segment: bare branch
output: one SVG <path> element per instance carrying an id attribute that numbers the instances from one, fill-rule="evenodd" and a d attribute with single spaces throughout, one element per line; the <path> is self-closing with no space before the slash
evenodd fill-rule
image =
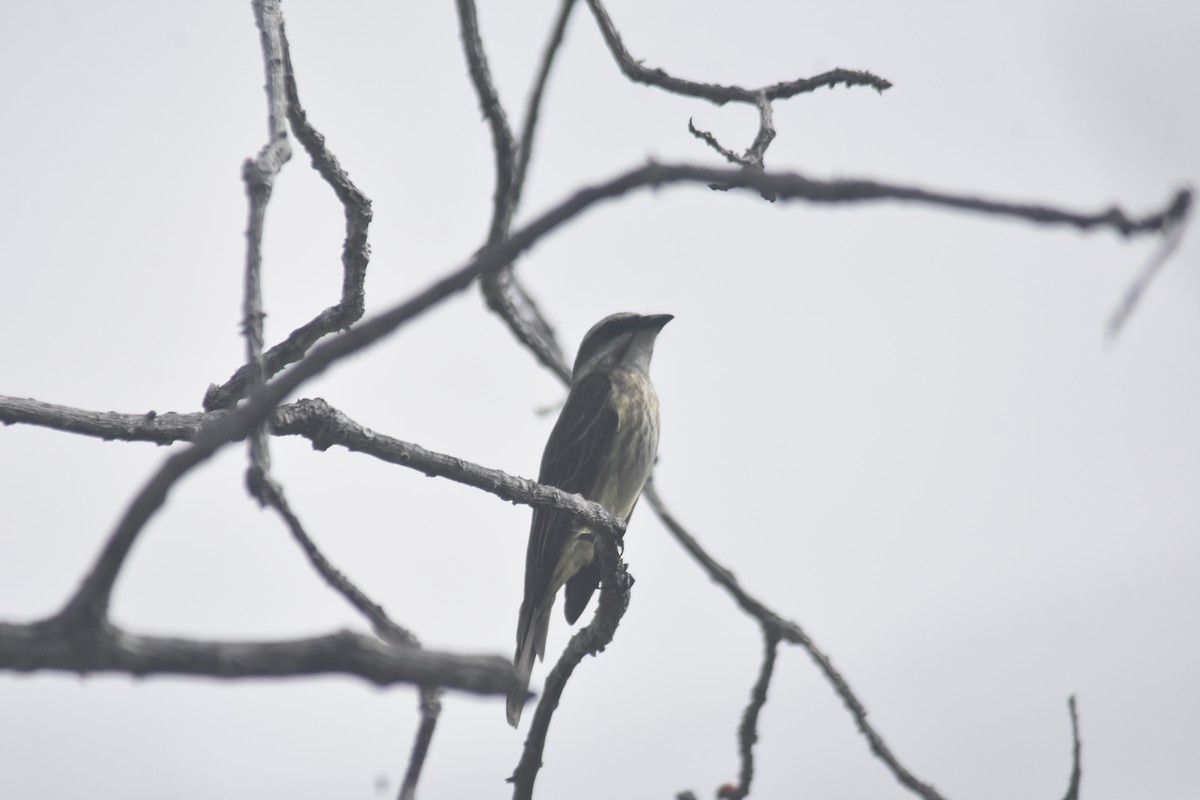
<path id="1" fill-rule="evenodd" d="M 711 557 L 664 506 L 654 486 L 649 483 L 643 493 L 671 533 L 712 578 L 727 591 L 744 611 L 758 620 L 766 632 L 773 632 L 782 639 L 801 646 L 818 666 L 850 712 L 860 730 L 867 739 L 871 750 L 888 768 L 899 783 L 925 800 L 945 800 L 933 787 L 921 781 L 900 764 L 880 735 L 868 721 L 866 710 L 826 655 L 820 651 L 798 624 L 784 619 L 742 589 L 732 572 Z"/>
<path id="2" fill-rule="evenodd" d="M 754 168 L 763 169 L 765 152 L 767 148 L 776 135 L 773 123 L 773 116 L 771 103 L 764 94 L 760 94 L 757 99 L 760 119 L 759 129 L 750 147 L 740 156 L 722 146 L 711 132 L 697 129 L 690 118 L 688 124 L 689 132 L 706 143 L 730 163 L 745 168 Z M 710 188 L 723 190 L 725 187 L 715 185 Z"/>
<path id="3" fill-rule="evenodd" d="M 490 244 L 502 238 L 510 226 L 512 210 L 511 193 L 516 172 L 517 144 L 492 79 L 480 35 L 474 0 L 456 0 L 462 42 L 472 82 L 479 100 L 482 112 L 491 129 L 495 161 L 496 181 L 493 194 L 493 211 L 488 240 Z"/>
<path id="4" fill-rule="evenodd" d="M 475 278 L 509 263 L 547 234 L 595 204 L 639 188 L 677 182 L 725 182 L 733 186 L 771 191 L 781 198 L 833 203 L 897 199 L 1026 219 L 1045 224 L 1066 224 L 1085 230 L 1108 227 L 1126 235 L 1159 231 L 1182 220 L 1190 207 L 1191 193 L 1182 189 L 1167 209 L 1141 218 L 1131 218 L 1115 207 L 1098 214 L 1081 214 L 1038 205 L 1006 203 L 913 188 L 854 180 L 815 181 L 796 174 L 725 170 L 683 165 L 659 165 L 651 163 L 592 187 L 582 189 L 497 244 L 484 248 L 469 262 L 406 301 L 313 348 L 303 359 L 252 394 L 238 409 L 206 423 L 191 448 L 170 458 L 134 499 L 86 581 L 63 613 L 104 612 L 115 577 L 140 529 L 164 500 L 174 482 L 230 441 L 239 440 L 264 421 L 287 395 L 335 362 L 368 346 L 433 306 L 469 286 Z"/>
<path id="5" fill-rule="evenodd" d="M 520 142 L 514 143 L 483 54 L 473 0 L 458 0 L 462 37 L 470 71 L 484 114 L 492 126 L 494 148 L 497 156 L 493 216 L 488 241 L 493 244 L 508 232 L 519 201 L 532 147 L 542 93 L 574 2 L 564 0 L 547 44 Z M 588 0 L 602 33 L 621 69 L 630 79 L 678 93 L 708 99 L 718 104 L 737 101 L 758 105 L 763 123 L 746 157 L 761 168 L 764 153 L 774 135 L 768 102 L 840 83 L 872 86 L 881 92 L 892 84 L 870 73 L 836 69 L 814 78 L 779 83 L 755 90 L 686 81 L 643 67 L 625 48 L 609 16 L 599 0 Z M 570 373 L 552 328 L 529 293 L 518 282 L 508 264 L 483 276 L 481 283 L 489 307 L 503 318 L 519 341 L 547 368 L 567 380 Z M 508 156 L 515 143 L 519 162 L 514 176 Z M 727 157 L 732 156 L 708 133 L 705 139 Z M 764 189 L 761 196 L 773 201 L 773 195 Z M 689 123 L 689 130 L 701 134 Z M 726 188 L 720 183 L 710 188 Z"/>
<path id="6" fill-rule="evenodd" d="M 773 115 L 771 103 L 764 94 L 760 94 L 757 100 L 760 119 L 759 129 L 750 147 L 740 156 L 723 147 L 711 132 L 701 130 L 696 128 L 690 118 L 688 125 L 689 132 L 706 143 L 728 161 L 745 169 L 761 170 L 765 168 L 764 159 L 767 148 L 776 135 L 773 123 Z M 717 191 L 727 191 L 730 187 L 724 184 L 712 183 L 708 187 Z M 768 191 L 761 191 L 761 196 L 770 202 L 775 202 L 776 196 Z"/>
<path id="7" fill-rule="evenodd" d="M 347 327 L 362 316 L 364 301 L 363 285 L 370 256 L 368 241 L 368 228 L 372 218 L 371 202 L 355 184 L 326 145 L 325 138 L 309 121 L 300 99 L 285 28 L 281 27 L 286 73 L 287 104 L 288 118 L 293 132 L 311 158 L 312 167 L 331 188 L 343 206 L 346 230 L 342 259 L 344 272 L 342 294 L 339 305 L 334 307 L 344 316 L 344 322 L 338 327 Z"/>
<path id="8" fill-rule="evenodd" d="M 183 440 L 192 440 L 210 415 L 202 413 L 179 414 L 172 412 L 160 413 L 149 411 L 143 414 L 125 414 L 114 412 L 94 412 L 35 400 L 0 395 L 0 423 L 7 425 L 21 423 L 108 440 L 141 441 L 164 445 Z"/>
<path id="9" fill-rule="evenodd" d="M 381 687 L 402 683 L 439 686 L 481 694 L 505 694 L 515 682 L 511 662 L 502 656 L 465 656 L 391 645 L 348 630 L 314 638 L 271 642 L 218 642 L 134 635 L 103 622 L 89 629 L 66 627 L 58 620 L 26 625 L 0 624 L 0 669 L 22 672 L 49 671 L 77 673 L 123 673 L 137 676 L 184 675 L 226 678 L 265 678 L 298 677 L 335 673 L 359 677 Z"/>
<path id="10" fill-rule="evenodd" d="M 284 25 L 281 17 L 278 23 L 278 35 L 282 51 L 287 118 L 296 137 L 310 155 L 313 167 L 332 189 L 343 206 L 346 230 L 342 251 L 343 283 L 339 302 L 323 311 L 311 320 L 293 331 L 281 342 L 268 350 L 263 357 L 264 375 L 269 378 L 301 358 L 315 343 L 328 334 L 345 329 L 362 317 L 364 309 L 364 280 L 370 256 L 367 231 L 372 218 L 371 201 L 358 189 L 326 146 L 324 137 L 310 124 L 299 97 Z M 231 407 L 246 394 L 252 372 L 248 363 L 242 366 L 221 386 L 209 386 L 202 405 L 207 411 Z"/>
<path id="11" fill-rule="evenodd" d="M 547 39 L 540 68 L 530 97 L 522 127 L 521 137 L 518 144 L 518 161 L 514 177 L 510 201 L 514 212 L 519 205 L 523 188 L 527 174 L 543 97 L 557 55 L 560 49 L 571 13 L 576 4 L 576 0 L 560 0 L 560 9 Z"/>
<path id="12" fill-rule="evenodd" d="M 742 800 L 749 795 L 754 771 L 753 748 L 758 739 L 757 725 L 759 714 L 767 701 L 767 693 L 773 673 L 780 639 L 778 630 L 763 625 L 764 645 L 764 657 L 758 678 L 752 690 L 750 701 L 745 709 L 738 733 L 741 767 L 738 785 L 727 795 L 734 800 Z"/>
<path id="13" fill-rule="evenodd" d="M 428 450 L 417 445 L 377 433 L 362 426 L 320 399 L 305 399 L 278 409 L 272 427 L 278 435 L 300 435 L 310 439 L 315 449 L 323 450 L 335 444 L 351 451 L 365 453 L 384 461 L 417 470 L 431 477 L 441 477 L 479 489 L 511 502 L 566 511 L 590 526 L 596 526 L 620 536 L 624 531 L 624 523 L 606 512 L 603 507 L 574 494 L 448 455 Z"/>
<path id="14" fill-rule="evenodd" d="M 693 120 L 689 118 L 688 125 L 688 129 L 691 134 L 697 138 L 703 141 L 724 158 L 729 163 L 739 166 L 747 167 L 747 162 L 743 157 L 721 145 L 713 133 L 708 131 L 699 129 L 695 127 Z M 710 188 L 717 188 L 715 185 Z"/>
<path id="15" fill-rule="evenodd" d="M 362 349 L 436 303 L 467 287 L 476 277 L 513 260 L 544 236 L 596 203 L 648 186 L 657 187 L 670 183 L 725 183 L 732 187 L 771 191 L 786 199 L 800 199 L 820 203 L 868 202 L 889 199 L 915 202 L 1020 219 L 1042 224 L 1061 224 L 1087 230 L 1107 228 L 1126 236 L 1163 231 L 1177 237 L 1190 212 L 1192 193 L 1181 188 L 1163 210 L 1134 218 L 1118 207 L 1091 214 L 1071 212 L 1041 205 L 1011 203 L 859 180 L 816 181 L 794 173 L 750 172 L 685 165 L 660 165 L 651 163 L 575 193 L 497 244 L 483 249 L 469 262 L 403 304 L 370 320 L 370 328 L 361 326 L 323 345 L 324 349 L 283 381 L 277 378 L 255 408 L 254 414 L 269 414 L 271 398 L 282 398 L 337 359 Z M 85 412 L 32 400 L 0 397 L 0 423 L 24 422 L 107 438 L 132 439 L 163 443 L 180 438 L 194 438 L 204 415 L 163 414 L 119 415 Z M 238 431 L 246 416 L 231 424 L 231 434 L 240 439 Z"/>
<path id="16" fill-rule="evenodd" d="M 661 69 L 645 67 L 641 61 L 634 58 L 625 47 L 612 21 L 600 0 L 587 0 L 607 45 L 622 71 L 631 81 L 657 87 L 673 93 L 704 99 L 719 105 L 731 102 L 756 103 L 758 95 L 764 95 L 768 100 L 785 99 L 821 88 L 844 84 L 848 87 L 857 86 L 869 86 L 881 92 L 891 87 L 890 82 L 869 72 L 838 68 L 814 77 L 778 83 L 758 89 L 746 89 L 741 87 L 697 82 L 673 77 Z"/>
<path id="17" fill-rule="evenodd" d="M 441 711 L 440 690 L 427 687 L 420 692 L 420 708 L 421 716 L 406 772 L 400 788 L 399 800 L 415 800 L 416 788 Z"/>
<path id="18" fill-rule="evenodd" d="M 254 494 L 279 513 L 312 565 L 327 583 L 370 621 L 377 636 L 391 644 L 420 649 L 420 643 L 414 635 L 396 623 L 374 602 L 326 559 L 306 532 L 284 496 L 282 488 L 268 475 L 252 468 L 251 475 L 258 485 L 253 487 Z M 420 693 L 421 718 L 400 794 L 401 800 L 413 800 L 421 771 L 440 713 L 440 689 L 432 686 L 422 686 Z"/>
<path id="19" fill-rule="evenodd" d="M 313 319 L 295 329 L 281 342 L 268 349 L 264 355 L 266 373 L 273 376 L 289 365 L 298 361 L 320 340 L 331 333 L 348 328 L 361 314 L 352 319 L 342 310 L 342 305 L 338 304 L 324 310 Z M 209 385 L 201 405 L 207 410 L 229 409 L 248 393 L 249 366 L 243 365 L 222 385 Z"/>
<path id="20" fill-rule="evenodd" d="M 764 158 L 766 149 L 776 136 L 773 119 L 773 111 L 771 102 L 764 91 L 756 99 L 756 105 L 759 111 L 760 122 L 758 131 L 755 138 L 745 154 L 745 158 L 751 165 L 761 169 L 765 168 Z"/>
<path id="21" fill-rule="evenodd" d="M 1072 770 L 1068 788 L 1063 800 L 1079 800 L 1079 794 L 1081 779 L 1081 746 L 1076 699 L 1073 694 L 1068 701 L 1069 710 L 1071 721 L 1073 746 L 1072 765 Z"/>
<path id="22" fill-rule="evenodd" d="M 271 417 L 271 430 L 276 435 L 295 435 L 309 439 L 318 451 L 336 445 L 436 477 L 441 477 L 485 491 L 512 503 L 563 510 L 592 525 L 621 534 L 625 527 L 598 505 L 550 486 L 438 452 L 376 432 L 361 425 L 321 399 L 303 399 L 277 408 Z M 27 423 L 108 440 L 149 441 L 161 444 L 194 440 L 205 423 L 212 423 L 232 413 L 224 411 L 188 414 L 122 414 L 114 412 L 95 412 L 0 395 L 0 424 Z"/>
<path id="23" fill-rule="evenodd" d="M 1110 342 L 1117 338 L 1136 309 L 1142 296 L 1169 258 L 1176 250 L 1182 238 L 1185 227 L 1181 219 L 1166 228 L 1162 243 L 1128 288 L 1109 320 L 1106 331 Z"/>
<path id="24" fill-rule="evenodd" d="M 628 607 L 633 578 L 628 573 L 617 553 L 616 543 L 609 532 L 596 536 L 596 557 L 602 566 L 599 601 L 594 616 L 588 625 L 573 635 L 555 666 L 548 674 L 517 767 L 508 781 L 514 784 L 513 800 L 531 800 L 534 783 L 542 764 L 542 757 L 549 725 L 568 680 L 585 655 L 598 655 L 611 642 L 621 619 Z"/>
<path id="25" fill-rule="evenodd" d="M 344 276 L 342 312 L 348 319 L 361 317 L 363 306 L 363 280 L 367 258 L 366 225 L 369 218 L 369 206 L 324 147 L 323 138 L 308 123 L 300 103 L 278 7 L 272 7 L 270 17 L 255 4 L 264 44 L 264 54 L 268 53 L 268 96 L 273 137 L 285 140 L 284 116 L 289 106 L 293 109 L 292 122 L 303 138 L 315 166 L 341 200 L 346 214 L 347 238 L 343 251 Z M 391 644 L 420 650 L 418 638 L 392 620 L 379 605 L 371 600 L 321 553 L 286 500 L 282 487 L 271 477 L 266 420 L 251 432 L 249 444 L 250 462 L 246 482 L 253 496 L 280 515 L 294 538 L 322 579 L 370 621 L 377 636 Z M 266 377 L 263 353 L 261 273 L 261 242 L 263 217 L 270 194 L 271 180 L 254 180 L 258 175 L 247 170 L 247 186 L 251 201 L 245 296 L 248 375 L 246 381 L 249 391 L 259 391 Z M 401 794 L 414 795 L 424 757 L 435 728 L 439 706 L 438 689 L 428 684 L 421 687 L 422 723 Z M 282 92 L 286 81 L 287 97 Z"/>
<path id="26" fill-rule="evenodd" d="M 133 499 L 79 588 L 56 617 L 57 622 L 71 627 L 92 628 L 102 625 L 106 617 L 114 583 L 138 535 L 152 515 L 162 506 L 175 482 L 195 466 L 208 458 L 226 439 L 209 434 L 203 447 L 195 445 L 170 456 Z M 203 441 L 206 437 L 204 431 L 219 427 L 219 423 L 204 427 L 196 439 Z M 239 437 L 245 436 L 248 430 L 240 431 Z"/>
<path id="27" fill-rule="evenodd" d="M 341 572 L 328 561 L 305 531 L 302 524 L 288 503 L 280 486 L 266 474 L 258 473 L 255 493 L 268 506 L 277 511 L 284 520 L 291 534 L 304 552 L 310 563 L 327 584 L 343 597 L 370 622 L 376 634 L 382 639 L 392 644 L 414 647 L 421 647 L 418 639 L 410 632 L 391 620 L 380 606 L 368 597 Z"/>
<path id="28" fill-rule="evenodd" d="M 542 94 L 563 35 L 573 0 L 565 0 L 550 35 L 527 113 L 522 143 L 515 140 L 491 76 L 479 31 L 474 0 L 456 0 L 460 24 L 460 32 L 469 71 L 483 113 L 490 126 L 495 157 L 495 180 L 492 217 L 487 238 L 488 245 L 497 243 L 509 233 L 518 203 L 530 157 L 533 131 L 536 125 Z M 509 262 L 484 275 L 480 284 L 488 306 L 506 322 L 514 334 L 551 371 L 560 372 L 563 358 L 552 329 L 533 300 L 515 280 Z"/>
<path id="29" fill-rule="evenodd" d="M 1064 225 L 1084 230 L 1109 229 L 1127 236 L 1148 233 L 1160 233 L 1188 217 L 1192 196 L 1189 189 L 1180 189 L 1164 209 L 1141 217 L 1132 217 L 1117 206 L 1097 213 L 1074 212 L 1032 203 L 1016 203 L 873 181 L 852 179 L 817 180 L 795 173 L 736 170 L 679 164 L 673 165 L 650 162 L 599 184 L 581 189 L 495 245 L 485 248 L 467 265 L 442 281 L 456 284 L 463 278 L 490 271 L 528 249 L 542 237 L 597 203 L 646 187 L 656 188 L 673 183 L 724 183 L 733 188 L 770 192 L 785 200 L 801 200 L 824 204 L 856 203 L 895 200 L 975 212 L 1050 225 Z"/>
<path id="30" fill-rule="evenodd" d="M 248 198 L 247 250 L 243 302 L 243 332 L 246 338 L 247 363 L 249 367 L 248 386 L 254 390 L 265 380 L 263 354 L 263 318 L 261 275 L 262 261 L 262 240 L 265 217 L 275 179 L 284 164 L 291 156 L 286 127 L 286 94 L 284 84 L 284 50 L 282 38 L 282 18 L 278 0 L 256 0 L 253 4 L 256 22 L 259 29 L 266 75 L 269 140 L 255 159 L 247 159 L 242 170 Z M 250 469 L 264 472 L 270 467 L 266 430 L 260 425 L 249 436 Z"/>
<path id="31" fill-rule="evenodd" d="M 273 404 L 336 360 L 362 349 L 437 303 L 468 286 L 476 277 L 513 260 L 542 237 L 595 204 L 639 188 L 679 182 L 707 183 L 722 182 L 734 187 L 773 191 L 785 199 L 801 199 L 821 203 L 867 202 L 887 199 L 902 200 L 1023 219 L 1042 224 L 1063 224 L 1086 230 L 1105 227 L 1127 236 L 1175 230 L 1189 215 L 1192 192 L 1181 188 L 1163 210 L 1133 218 L 1117 206 L 1091 215 L 1031 204 L 1017 204 L 859 180 L 815 181 L 794 173 L 747 172 L 686 165 L 660 165 L 651 163 L 575 193 L 502 241 L 479 252 L 472 260 L 409 300 L 314 350 L 296 369 L 271 381 L 251 409 L 238 409 L 236 421 L 227 423 L 235 438 L 250 416 L 270 414 Z M 170 414 L 118 415 L 81 412 L 37 401 L 5 398 L 0 403 L 0 422 L 26 422 L 109 438 L 131 438 L 160 442 L 177 431 L 190 439 L 203 416 Z"/>
<path id="32" fill-rule="evenodd" d="M 518 339 L 538 360 L 542 365 L 562 379 L 569 381 L 570 369 L 562 352 L 555 329 L 541 311 L 538 305 L 509 265 L 497 272 L 485 275 L 481 282 L 485 289 L 505 298 L 505 302 L 497 306 L 488 305 L 505 320 Z"/>

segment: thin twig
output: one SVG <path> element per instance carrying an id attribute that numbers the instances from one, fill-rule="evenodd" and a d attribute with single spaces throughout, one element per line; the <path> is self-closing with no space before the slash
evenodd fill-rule
<path id="1" fill-rule="evenodd" d="M 1071 722 L 1073 747 L 1072 752 L 1072 770 L 1068 788 L 1063 800 L 1079 800 L 1079 793 L 1081 781 L 1081 745 L 1076 700 L 1075 695 L 1069 697 L 1068 703 Z"/>
<path id="2" fill-rule="evenodd" d="M 728 162 L 734 165 L 743 167 L 747 166 L 746 160 L 740 155 L 724 147 L 710 131 L 699 129 L 695 127 L 693 120 L 689 118 L 688 125 L 688 129 L 691 134 L 705 143 L 719 154 Z"/>
<path id="3" fill-rule="evenodd" d="M 415 800 L 416 789 L 441 712 L 440 690 L 432 687 L 424 687 L 420 694 L 419 706 L 421 715 L 405 775 L 401 784 L 398 800 Z"/>
<path id="4" fill-rule="evenodd" d="M 1109 341 L 1115 341 L 1136 309 L 1141 298 L 1163 266 L 1178 247 L 1182 239 L 1185 227 L 1182 217 L 1164 231 L 1163 240 L 1150 259 L 1127 289 L 1116 309 L 1110 317 L 1106 330 Z"/>
<path id="5" fill-rule="evenodd" d="M 754 772 L 753 748 L 758 739 L 758 717 L 767 700 L 767 693 L 773 673 L 780 639 L 779 632 L 771 627 L 763 625 L 764 656 L 758 677 L 751 693 L 751 698 L 744 712 L 738 731 L 738 737 L 741 766 L 738 784 L 729 795 L 733 800 L 742 800 L 749 795 Z"/>
<path id="6" fill-rule="evenodd" d="M 844 84 L 848 87 L 857 86 L 869 86 L 881 92 L 891 87 L 890 82 L 869 72 L 837 68 L 812 78 L 803 78 L 754 89 L 698 82 L 674 77 L 657 68 L 649 68 L 629 53 L 605 8 L 599 0 L 587 0 L 607 45 L 622 71 L 631 81 L 657 87 L 673 93 L 704 99 L 719 105 L 731 102 L 756 103 L 758 95 L 764 95 L 769 100 L 785 99 L 821 88 Z"/>
<path id="7" fill-rule="evenodd" d="M 571 13 L 576 4 L 576 0 L 560 0 L 560 9 L 544 47 L 542 60 L 527 107 L 521 130 L 521 135 L 518 145 L 518 160 L 513 182 L 510 201 L 514 211 L 519 205 L 529 166 L 541 107 L 547 85 L 556 57 L 560 50 Z"/>

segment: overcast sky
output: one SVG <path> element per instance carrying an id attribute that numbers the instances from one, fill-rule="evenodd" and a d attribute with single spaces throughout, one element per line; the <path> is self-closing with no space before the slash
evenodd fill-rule
<path id="1" fill-rule="evenodd" d="M 1199 796 L 1200 704 L 1200 236 L 1192 229 L 1115 345 L 1104 339 L 1105 320 L 1158 243 L 889 203 L 831 208 L 690 187 L 643 192 L 596 209 L 539 244 L 517 267 L 572 352 L 588 326 L 611 311 L 670 312 L 652 368 L 664 415 L 657 484 L 672 510 L 757 596 L 806 629 L 844 674 L 903 763 L 950 798 L 1061 798 L 1070 772 L 1069 694 L 1080 702 L 1086 799 L 1189 800 Z M 246 212 L 240 165 L 267 140 L 261 52 L 249 3 L 0 3 L 0 309 L 0 393 L 102 411 L 197 411 L 207 384 L 224 381 L 243 358 L 239 326 Z M 1193 0 L 783 3 L 610 0 L 610 13 L 634 56 L 688 78 L 756 86 L 846 66 L 893 80 L 890 92 L 838 88 L 778 103 L 768 166 L 818 177 L 860 177 L 1094 211 L 1115 202 L 1136 215 L 1160 208 L 1180 185 L 1200 183 L 1199 6 Z M 378 690 L 348 678 L 256 683 L 38 675 L 0 678 L 0 798 L 393 797 L 418 718 L 412 689 Z M 469 257 L 484 239 L 491 204 L 492 148 L 463 64 L 453 3 L 284 2 L 301 100 L 342 164 L 374 203 L 367 313 L 396 303 Z M 578 668 L 552 724 L 538 796 L 668 798 L 688 787 L 704 798 L 737 775 L 735 729 L 759 666 L 760 634 L 643 508 L 633 519 L 624 556 L 637 580 L 630 609 L 608 651 Z M 511 655 L 530 510 L 363 456 L 274 439 L 275 473 L 326 555 L 431 648 Z M 279 522 L 245 497 L 242 448 L 230 448 L 184 481 L 145 531 L 115 589 L 113 618 L 135 632 L 218 638 L 285 638 L 365 625 L 315 576 Z M 376 431 L 532 478 L 563 391 L 470 290 L 304 388 Z M 27 621 L 52 613 L 75 587 L 130 498 L 171 450 L 13 425 L 0 430 L 0 620 Z M 757 115 L 632 85 L 619 74 L 585 6 L 577 7 L 550 87 L 519 223 L 577 189 L 649 159 L 719 165 L 719 157 L 687 133 L 688 118 L 739 151 L 753 138 Z M 754 797 L 904 798 L 806 654 L 785 647 L 761 721 Z M 337 301 L 342 212 L 297 145 L 268 213 L 264 279 L 269 343 Z M 502 700 L 449 695 L 421 785 L 424 798 L 505 797 L 524 734 L 506 726 Z M 494 76 L 512 119 L 519 120 L 556 3 L 483 1 L 479 13 Z M 571 631 L 556 612 L 547 651 L 558 656 Z"/>

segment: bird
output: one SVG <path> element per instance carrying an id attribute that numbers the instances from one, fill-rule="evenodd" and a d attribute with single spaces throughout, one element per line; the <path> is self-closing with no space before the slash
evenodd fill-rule
<path id="1" fill-rule="evenodd" d="M 649 377 L 649 367 L 657 335 L 673 317 L 668 314 L 641 315 L 627 312 L 611 314 L 594 325 L 583 338 L 574 363 L 568 396 L 545 446 L 538 481 L 597 503 L 615 517 L 628 521 L 654 466 L 659 438 L 659 402 Z M 523 600 L 519 612 L 514 663 L 518 682 L 507 697 L 507 722 L 517 728 L 526 698 L 534 657 L 543 660 L 551 611 L 560 588 L 565 585 L 564 609 L 567 622 L 574 625 L 598 586 L 601 572 L 594 556 L 594 532 L 565 512 L 551 508 L 534 508 L 527 549 Z"/>

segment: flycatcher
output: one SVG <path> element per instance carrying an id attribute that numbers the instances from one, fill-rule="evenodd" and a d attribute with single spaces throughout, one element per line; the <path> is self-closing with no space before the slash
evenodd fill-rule
<path id="1" fill-rule="evenodd" d="M 601 320 L 584 336 L 574 364 L 569 394 L 544 450 L 538 482 L 580 495 L 603 506 L 611 515 L 628 520 L 654 465 L 659 437 L 659 403 L 648 372 L 656 337 L 673 316 L 618 313 Z M 507 718 L 512 727 L 518 724 L 526 698 L 534 657 L 543 660 L 550 614 L 559 589 L 565 585 L 565 616 L 572 625 L 580 616 L 599 583 L 599 564 L 594 562 L 594 533 L 567 513 L 554 509 L 534 508 L 527 551 L 524 596 L 519 615 L 514 661 L 520 684 L 507 698 Z"/>

